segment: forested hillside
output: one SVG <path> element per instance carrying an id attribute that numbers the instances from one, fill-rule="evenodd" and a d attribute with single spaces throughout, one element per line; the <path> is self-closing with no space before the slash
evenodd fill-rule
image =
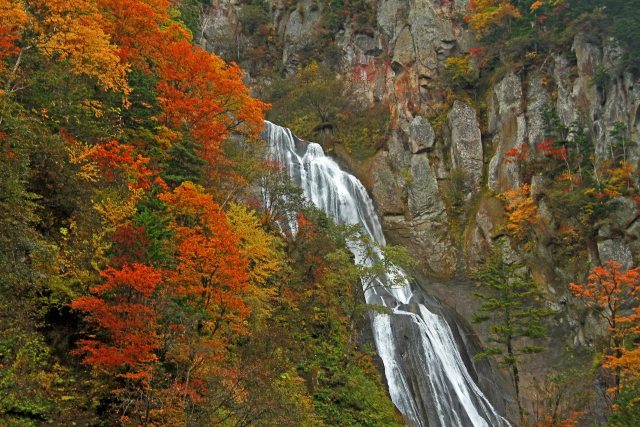
<path id="1" fill-rule="evenodd" d="M 392 310 L 366 304 L 362 286 L 400 266 L 415 276 L 424 297 L 451 324 L 471 378 L 512 426 L 640 426 L 640 2 L 623 0 L 0 0 L 0 425 L 291 426 L 389 426 L 413 424 L 393 403 L 372 335 L 371 317 L 389 315 Z M 291 129 L 299 137 L 314 141 L 365 184 L 389 241 L 398 246 L 380 246 L 362 236 L 357 227 L 338 224 L 308 201 L 281 165 L 270 159 L 262 133 L 265 118 Z M 352 254 L 353 248 L 385 254 L 387 262 L 357 265 Z M 422 420 L 415 425 L 465 425 L 459 419 Z M 407 331 L 397 327 L 406 347 L 416 343 Z"/>

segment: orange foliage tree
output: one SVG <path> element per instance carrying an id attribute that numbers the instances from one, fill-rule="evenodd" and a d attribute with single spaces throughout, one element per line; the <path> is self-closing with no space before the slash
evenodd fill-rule
<path id="1" fill-rule="evenodd" d="M 74 300 L 70 307 L 83 313 L 92 334 L 80 341 L 77 353 L 95 370 L 114 380 L 118 403 L 143 424 L 159 416 L 158 405 L 176 410 L 168 424 L 179 424 L 185 408 L 200 401 L 208 390 L 237 378 L 237 370 L 229 346 L 246 334 L 251 308 L 259 306 L 266 317 L 273 290 L 267 280 L 283 267 L 275 249 L 276 241 L 253 227 L 261 227 L 254 215 L 236 207 L 231 222 L 210 193 L 223 190 L 226 181 L 240 181 L 239 175 L 224 175 L 233 165 L 224 152 L 224 144 L 231 133 L 241 133 L 251 140 L 262 128 L 266 104 L 250 97 L 239 68 L 192 44 L 189 30 L 172 18 L 175 2 L 167 0 L 62 0 L 25 2 L 18 0 L 0 0 L 0 59 L 18 60 L 29 46 L 42 53 L 47 61 L 63 60 L 70 65 L 73 73 L 93 78 L 102 91 L 119 91 L 125 98 L 131 94 L 127 80 L 143 74 L 154 85 L 147 91 L 158 107 L 152 120 L 159 126 L 149 128 L 164 149 L 181 140 L 193 141 L 196 153 L 207 164 L 206 189 L 186 181 L 172 192 L 158 176 L 162 169 L 162 155 L 148 150 L 144 141 L 116 141 L 106 137 L 91 147 L 62 132 L 84 179 L 94 187 L 93 211 L 101 223 L 101 230 L 91 235 L 101 249 L 92 256 L 106 282 Z M 171 217 L 167 232 L 175 239 L 175 245 L 165 235 L 159 243 L 167 254 L 162 273 L 150 266 L 149 247 L 154 236 L 153 226 L 146 229 L 137 222 L 143 209 L 158 209 Z"/>
<path id="2" fill-rule="evenodd" d="M 89 153 L 89 158 L 95 161 L 105 180 L 109 182 L 119 182 L 124 184 L 133 189 L 148 189 L 151 184 L 151 179 L 153 175 L 153 171 L 148 167 L 149 158 L 144 157 L 140 154 L 136 154 L 133 147 L 129 145 L 120 143 L 114 140 L 105 144 L 99 145 L 92 148 Z"/>
<path id="3" fill-rule="evenodd" d="M 471 0 L 467 6 L 467 14 L 464 19 L 480 35 L 489 33 L 492 29 L 508 24 L 511 19 L 519 18 L 521 15 L 517 8 L 507 0 Z"/>
<path id="4" fill-rule="evenodd" d="M 130 90 L 126 79 L 127 65 L 119 59 L 117 47 L 103 28 L 104 18 L 94 1 L 86 0 L 36 0 L 28 2 L 16 0 L 0 0 L 0 51 L 0 58 L 18 54 L 12 73 L 16 72 L 20 63 L 20 58 L 23 52 L 35 48 L 51 59 L 70 61 L 72 71 L 78 75 L 84 75 L 95 78 L 103 89 L 128 94 Z M 10 76 L 4 86 L 9 87 L 14 76 Z"/>
<path id="5" fill-rule="evenodd" d="M 510 235 L 518 241 L 522 242 L 534 232 L 535 226 L 540 220 L 540 216 L 535 201 L 530 194 L 531 189 L 529 183 L 522 186 L 506 191 L 500 196 L 505 204 L 505 208 L 507 212 L 507 230 Z"/>
<path id="6" fill-rule="evenodd" d="M 637 336 L 640 332 L 640 267 L 625 269 L 621 264 L 614 261 L 608 261 L 602 266 L 596 266 L 588 277 L 589 282 L 583 285 L 570 283 L 570 291 L 584 302 L 586 306 L 592 309 L 607 322 L 610 332 L 610 341 L 605 352 L 605 358 L 603 366 L 614 371 L 615 386 L 613 390 L 614 396 L 618 394 L 623 377 L 631 373 L 637 377 L 637 372 L 633 369 L 638 366 L 638 347 L 630 350 L 626 347 L 630 338 Z"/>
<path id="7" fill-rule="evenodd" d="M 158 76 L 157 91 L 162 113 L 160 119 L 167 125 L 180 131 L 185 130 L 200 146 L 200 156 L 209 163 L 209 178 L 218 178 L 221 167 L 229 163 L 221 151 L 221 145 L 231 132 L 240 132 L 249 135 L 255 135 L 262 129 L 264 112 L 268 105 L 249 96 L 249 89 L 242 83 L 242 71 L 234 64 L 227 64 L 217 56 L 191 44 L 189 32 L 171 19 L 169 0 L 98 0 L 107 21 L 108 30 L 120 48 L 121 59 L 147 72 L 153 72 Z"/>
<path id="8" fill-rule="evenodd" d="M 145 410 L 135 411 L 138 405 L 148 406 L 152 383 L 158 359 L 157 352 L 161 343 L 159 332 L 159 297 L 162 292 L 163 273 L 150 266 L 135 263 L 123 265 L 120 269 L 109 268 L 100 273 L 106 282 L 90 289 L 91 294 L 76 298 L 71 305 L 73 309 L 83 312 L 85 321 L 92 327 L 94 333 L 79 341 L 75 353 L 83 356 L 83 362 L 102 374 L 120 379 L 121 383 L 114 391 L 127 405 L 131 405 L 131 412 L 145 413 Z M 127 410 L 122 410 L 122 416 L 127 416 Z"/>
<path id="9" fill-rule="evenodd" d="M 17 44 L 20 38 L 20 33 L 22 28 L 28 21 L 27 15 L 21 3 L 11 0 L 0 0 L 0 60 L 12 55 L 18 54 L 20 50 Z M 1 62 L 0 67 L 2 67 Z"/>
<path id="10" fill-rule="evenodd" d="M 23 52 L 36 48 L 51 60 L 67 60 L 75 74 L 95 78 L 102 89 L 120 92 L 126 97 L 131 93 L 126 74 L 133 68 L 157 76 L 157 98 L 162 110 L 160 121 L 178 131 L 188 133 L 200 146 L 200 155 L 209 165 L 210 178 L 218 178 L 221 167 L 230 164 L 221 151 L 221 145 L 232 131 L 254 136 L 262 129 L 264 112 L 268 105 L 249 96 L 249 89 L 242 83 L 242 71 L 234 64 L 227 64 L 217 56 L 191 44 L 191 36 L 188 30 L 171 18 L 172 3 L 168 0 L 36 0 L 28 3 L 18 0 L 0 0 L 0 59 L 17 56 L 13 70 L 0 70 L 0 78 L 8 72 L 3 86 L 9 88 L 14 80 Z"/>
<path id="11" fill-rule="evenodd" d="M 248 310 L 241 297 L 246 292 L 248 284 L 248 266 L 246 258 L 241 256 L 238 247 L 240 242 L 237 235 L 232 233 L 229 222 L 225 214 L 213 200 L 212 196 L 205 193 L 203 188 L 187 181 L 172 192 L 161 196 L 168 204 L 176 219 L 173 225 L 178 237 L 176 291 L 179 295 L 192 296 L 212 314 L 215 327 L 213 333 L 225 323 L 233 324 L 235 329 L 241 329 L 242 321 L 248 314 Z"/>
<path id="12" fill-rule="evenodd" d="M 251 311 L 243 299 L 247 293 L 249 277 L 247 260 L 240 254 L 238 237 L 232 233 L 228 219 L 210 195 L 206 194 L 203 188 L 187 181 L 172 192 L 160 196 L 167 204 L 174 219 L 172 226 L 178 239 L 176 251 L 177 267 L 169 277 L 177 306 L 190 307 L 173 327 L 174 338 L 169 355 L 180 368 L 178 375 L 185 397 L 196 398 L 206 392 L 205 383 L 219 376 L 233 377 L 233 367 L 225 364 L 229 343 L 247 332 L 245 322 Z"/>

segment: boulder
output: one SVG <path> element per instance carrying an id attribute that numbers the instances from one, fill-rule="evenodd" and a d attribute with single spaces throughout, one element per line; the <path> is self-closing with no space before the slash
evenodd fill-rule
<path id="1" fill-rule="evenodd" d="M 435 133 L 429 121 L 425 118 L 421 116 L 416 116 L 412 121 L 409 127 L 410 148 L 412 153 L 416 154 L 424 152 L 433 148 L 435 141 Z"/>
<path id="2" fill-rule="evenodd" d="M 408 207 L 412 218 L 426 215 L 432 217 L 438 215 L 444 211 L 444 205 L 440 197 L 438 185 L 434 174 L 430 166 L 427 155 L 414 155 L 411 159 L 411 164 L 410 168 L 411 178 L 408 187 Z"/>
<path id="3" fill-rule="evenodd" d="M 394 49 L 393 62 L 398 63 L 405 67 L 409 67 L 414 63 L 416 58 L 415 53 L 415 49 L 413 37 L 409 28 L 405 26 L 397 37 Z"/>
<path id="4" fill-rule="evenodd" d="M 623 239 L 610 239 L 606 240 L 600 241 L 597 244 L 600 262 L 613 261 L 620 263 L 625 269 L 629 269 L 633 267 L 633 255 L 629 246 Z"/>
<path id="5" fill-rule="evenodd" d="M 372 194 L 377 208 L 382 215 L 400 215 L 404 212 L 403 189 L 403 185 L 397 174 L 395 174 L 390 166 L 389 155 L 387 152 L 382 152 L 376 158 L 371 166 L 372 184 Z"/>

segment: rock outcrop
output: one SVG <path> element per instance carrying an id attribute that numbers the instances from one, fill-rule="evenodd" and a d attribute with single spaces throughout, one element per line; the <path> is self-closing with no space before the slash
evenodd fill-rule
<path id="1" fill-rule="evenodd" d="M 464 172 L 467 188 L 472 192 L 476 192 L 480 189 L 482 177 L 483 165 L 483 151 L 480 127 L 476 115 L 476 111 L 470 106 L 459 101 L 455 101 L 452 108 L 447 117 L 447 128 L 444 137 L 450 146 L 451 154 L 450 156 L 452 169 L 457 169 Z"/>

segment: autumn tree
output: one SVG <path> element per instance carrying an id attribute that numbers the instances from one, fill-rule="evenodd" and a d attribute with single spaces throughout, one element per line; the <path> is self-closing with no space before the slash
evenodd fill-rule
<path id="1" fill-rule="evenodd" d="M 475 31 L 481 35 L 486 34 L 497 28 L 506 26 L 509 29 L 511 20 L 522 17 L 519 11 L 509 0 L 471 0 L 467 6 L 467 14 L 464 19 Z"/>
<path id="2" fill-rule="evenodd" d="M 247 333 L 246 320 L 250 314 L 250 308 L 245 301 L 249 282 L 248 261 L 241 254 L 239 248 L 239 237 L 232 232 L 228 218 L 208 193 L 201 187 L 186 181 L 173 191 L 159 197 L 168 204 L 173 220 L 171 226 L 177 238 L 175 258 L 177 265 L 168 278 L 172 288 L 173 304 L 169 312 L 172 334 L 167 357 L 177 366 L 176 379 L 183 391 L 182 398 L 186 404 L 197 401 L 208 393 L 215 393 L 214 387 L 224 387 L 224 377 L 233 376 L 234 366 L 228 364 L 229 346 L 238 338 Z"/>
<path id="3" fill-rule="evenodd" d="M 17 55 L 21 52 L 18 42 L 20 41 L 22 30 L 27 23 L 28 17 L 23 5 L 20 2 L 12 0 L 2 0 L 0 3 L 0 76 L 3 80 L 7 78 L 6 73 L 15 73 L 12 69 L 7 69 L 3 61 L 7 58 Z M 0 93 L 7 89 L 6 84 L 0 89 Z"/>
<path id="4" fill-rule="evenodd" d="M 537 205 L 530 193 L 531 189 L 529 184 L 523 184 L 522 186 L 512 189 L 506 191 L 500 195 L 505 205 L 507 223 L 506 227 L 508 234 L 518 242 L 524 242 L 533 235 L 536 226 L 540 221 L 540 216 L 538 212 Z"/>
<path id="5" fill-rule="evenodd" d="M 80 296 L 72 302 L 71 307 L 85 314 L 84 319 L 92 329 L 94 334 L 80 340 L 75 353 L 83 356 L 83 362 L 99 373 L 118 380 L 119 385 L 114 391 L 121 405 L 118 411 L 123 421 L 134 415 L 139 423 L 147 424 L 153 391 L 152 382 L 158 359 L 158 352 L 161 342 L 159 334 L 159 296 L 162 291 L 163 273 L 151 267 L 141 264 L 126 264 L 120 269 L 106 269 L 101 274 L 105 283 L 92 287 L 90 295 Z"/>
<path id="6" fill-rule="evenodd" d="M 248 261 L 248 287 L 246 300 L 251 309 L 253 320 L 259 323 L 272 313 L 272 299 L 276 296 L 277 286 L 276 280 L 278 276 L 285 268 L 286 262 L 284 256 L 282 239 L 265 231 L 256 212 L 240 204 L 232 203 L 226 213 L 229 220 L 231 231 L 239 239 L 238 244 L 239 255 Z"/>
<path id="7" fill-rule="evenodd" d="M 546 328 L 543 322 L 545 317 L 551 315 L 550 311 L 543 307 L 543 293 L 533 281 L 522 264 L 515 262 L 505 262 L 499 249 L 494 249 L 492 254 L 487 258 L 475 276 L 479 292 L 474 294 L 483 302 L 471 320 L 475 323 L 489 322 L 489 340 L 493 345 L 476 355 L 475 359 L 498 358 L 500 364 L 510 370 L 514 384 L 520 419 L 524 420 L 525 413 L 521 403 L 520 388 L 520 361 L 523 356 L 543 351 L 544 347 L 537 344 L 540 340 L 546 337 Z"/>
<path id="8" fill-rule="evenodd" d="M 37 49 L 49 58 L 69 61 L 75 74 L 95 78 L 104 90 L 122 92 L 125 96 L 131 91 L 126 80 L 127 65 L 119 59 L 117 47 L 103 27 L 104 19 L 95 2 L 86 0 L 38 0 L 27 3 L 16 0 L 3 0 L 0 4 L 0 38 L 7 47 L 0 56 L 11 55 L 16 56 L 12 69 L 4 82 L 4 90 L 12 90 L 23 55 L 30 50 Z"/>
<path id="9" fill-rule="evenodd" d="M 605 357 L 604 366 L 614 371 L 614 386 L 613 391 L 614 397 L 619 394 L 621 383 L 624 377 L 634 378 L 635 370 L 638 366 L 638 351 L 629 341 L 640 333 L 640 267 L 626 269 L 620 263 L 613 261 L 607 261 L 604 265 L 595 267 L 590 275 L 586 284 L 570 283 L 570 291 L 606 322 L 609 328 L 609 342 L 605 351 Z M 633 348 L 627 349 L 628 344 Z"/>
<path id="10" fill-rule="evenodd" d="M 262 120 L 267 104 L 250 97 L 249 90 L 242 82 L 243 73 L 234 63 L 227 64 L 218 56 L 192 44 L 187 30 L 171 18 L 171 3 L 167 0 L 156 0 L 148 2 L 139 0 L 99 0 L 106 17 L 108 33 L 114 35 L 113 40 L 120 48 L 120 58 L 138 69 L 152 71 L 157 77 L 156 87 L 161 113 L 158 118 L 168 127 L 188 134 L 197 145 L 197 153 L 208 166 L 207 171 L 210 179 L 221 178 L 221 173 L 229 163 L 220 148 L 223 142 L 233 131 L 255 136 L 263 127 Z M 224 186 L 225 180 L 216 181 L 217 186 Z"/>

